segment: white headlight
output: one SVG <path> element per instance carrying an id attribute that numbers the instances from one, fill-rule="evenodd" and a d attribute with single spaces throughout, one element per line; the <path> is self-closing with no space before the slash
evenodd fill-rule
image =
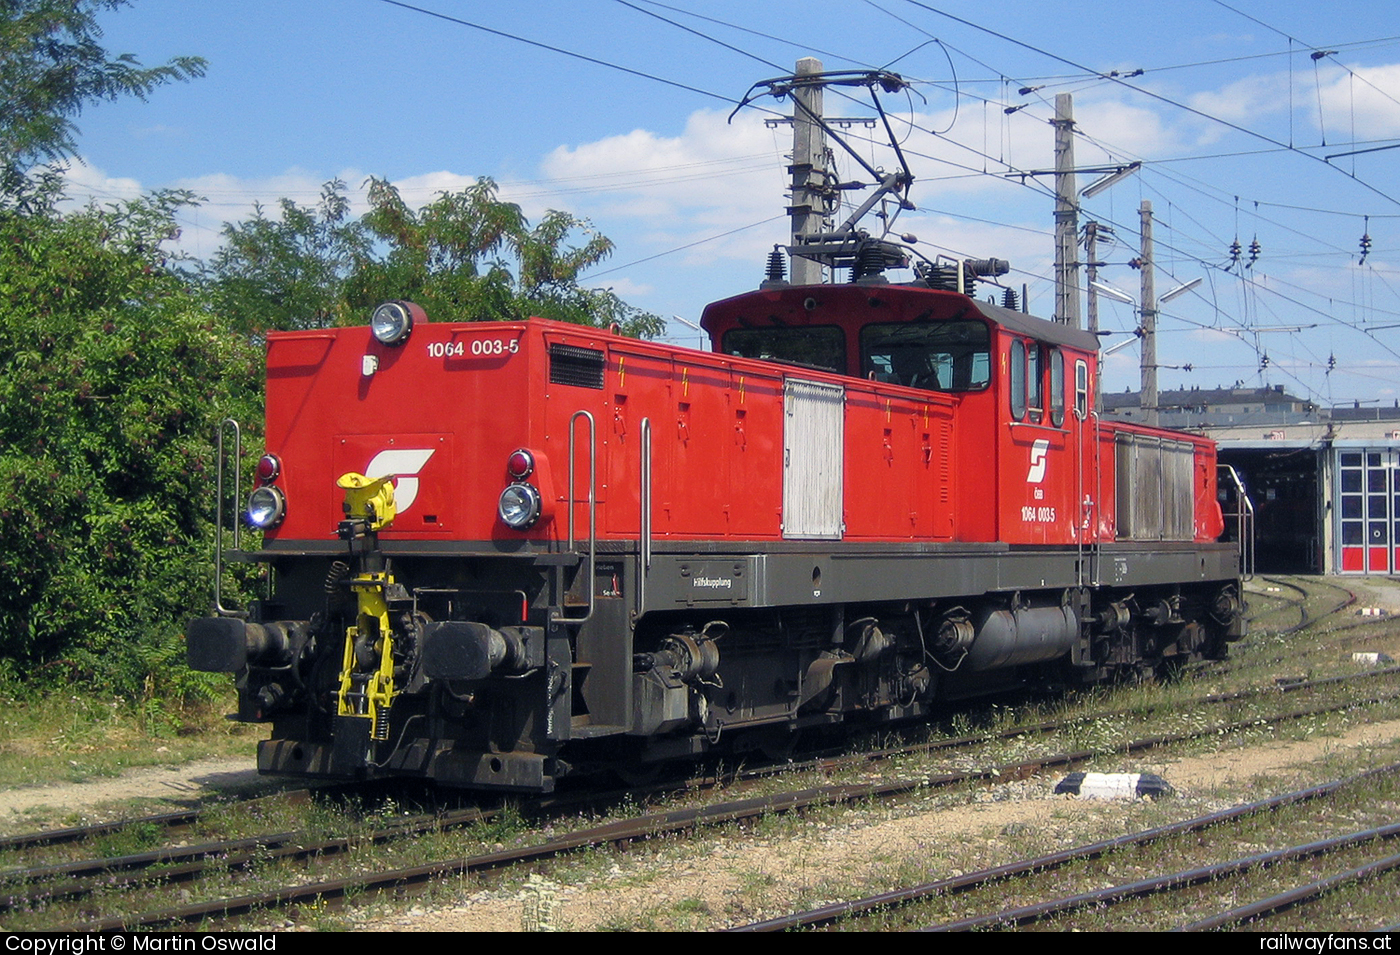
<path id="1" fill-rule="evenodd" d="M 408 302 L 392 301 L 381 304 L 375 309 L 370 322 L 373 335 L 380 342 L 386 345 L 397 345 L 407 340 L 411 332 L 414 318 L 414 311 L 422 311 Z"/>
<path id="2" fill-rule="evenodd" d="M 264 486 L 253 491 L 248 500 L 246 515 L 249 524 L 257 528 L 265 530 L 276 526 L 283 519 L 286 509 L 285 497 L 279 489 L 269 486 Z"/>
<path id="3" fill-rule="evenodd" d="M 526 530 L 538 520 L 541 512 L 541 496 L 535 488 L 528 484 L 519 483 L 507 486 L 500 496 L 498 504 L 498 515 L 507 526 L 515 530 Z"/>

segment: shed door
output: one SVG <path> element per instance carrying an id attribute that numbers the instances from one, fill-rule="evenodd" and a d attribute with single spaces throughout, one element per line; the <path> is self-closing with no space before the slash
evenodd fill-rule
<path id="1" fill-rule="evenodd" d="M 842 535 L 844 435 L 844 388 L 838 385 L 792 379 L 784 382 L 785 402 L 784 447 L 783 536 L 788 539 L 839 539 Z"/>
<path id="2" fill-rule="evenodd" d="M 1396 464 L 1392 452 L 1380 449 L 1368 449 L 1364 451 L 1341 451 L 1338 456 L 1340 510 L 1337 519 L 1340 536 L 1341 570 L 1345 573 L 1394 573 L 1400 566 L 1400 481 L 1396 481 Z"/>

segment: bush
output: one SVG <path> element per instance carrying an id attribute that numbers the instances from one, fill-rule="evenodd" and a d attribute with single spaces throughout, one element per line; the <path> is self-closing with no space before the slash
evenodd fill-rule
<path id="1" fill-rule="evenodd" d="M 7 318 L 0 328 L 0 573 L 8 585 L 0 590 L 0 653 L 11 660 L 8 668 L 42 684 L 77 681 L 139 699 L 154 660 L 167 667 L 169 654 L 154 652 L 178 637 L 186 618 L 203 610 L 208 597 L 212 545 L 213 427 L 226 415 L 247 423 L 259 420 L 260 350 L 221 325 L 201 287 L 167 260 L 160 245 L 175 234 L 174 213 L 188 197 L 165 194 L 125 204 L 60 215 L 51 201 L 36 213 L 0 212 L 0 306 Z"/>

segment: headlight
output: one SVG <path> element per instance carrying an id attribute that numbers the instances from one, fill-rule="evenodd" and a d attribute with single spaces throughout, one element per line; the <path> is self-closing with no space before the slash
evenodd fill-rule
<path id="1" fill-rule="evenodd" d="M 541 496 L 535 488 L 528 484 L 511 484 L 501 493 L 498 504 L 498 515 L 507 526 L 515 530 L 526 530 L 535 524 L 541 513 Z"/>
<path id="2" fill-rule="evenodd" d="M 259 529 L 265 530 L 275 527 L 283 519 L 286 509 L 286 500 L 281 491 L 275 487 L 265 486 L 254 490 L 248 500 L 246 515 L 249 524 Z"/>
<path id="3" fill-rule="evenodd" d="M 380 342 L 386 345 L 399 345 L 408 339 L 415 319 L 426 320 L 426 315 L 420 307 L 405 301 L 390 301 L 382 304 L 376 308 L 371 318 L 370 324 L 373 335 Z"/>

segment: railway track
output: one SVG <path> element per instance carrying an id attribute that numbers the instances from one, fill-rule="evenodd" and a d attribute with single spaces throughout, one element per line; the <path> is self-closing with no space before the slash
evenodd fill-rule
<path id="1" fill-rule="evenodd" d="M 312 838 L 303 831 L 281 831 L 249 837 L 162 848 L 112 857 L 81 859 L 0 869 L 0 913 L 89 896 L 96 891 L 138 886 L 152 882 L 181 883 L 198 880 L 213 870 L 242 871 L 271 862 L 324 859 L 366 846 L 488 822 L 502 814 L 499 808 L 471 807 L 402 819 L 352 837 Z M 814 773 L 835 774 L 903 756 L 970 749 L 980 744 L 1052 734 L 1073 725 L 1128 714 L 1100 712 L 1077 718 L 1017 725 L 992 732 L 927 740 L 846 755 L 825 757 L 686 780 L 685 787 L 695 789 L 749 782 L 782 774 Z M 123 826 L 168 824 L 170 836 L 200 823 L 200 812 L 192 811 L 11 838 L 0 851 L 59 844 L 105 835 Z M 1400 673 L 1399 666 L 1336 677 L 1297 681 L 1199 698 L 1193 705 L 1223 704 L 1375 680 Z M 549 797 L 528 801 L 519 810 L 533 819 L 615 803 L 623 794 L 613 792 L 593 795 Z M 312 793 L 300 789 L 268 798 L 309 805 Z M 1141 718 L 1153 715 L 1150 709 L 1135 714 Z M 663 793 L 674 788 L 662 785 L 653 789 Z"/>
<path id="2" fill-rule="evenodd" d="M 1293 634 L 1307 628 L 1316 622 L 1334 615 L 1357 601 L 1356 593 L 1347 588 L 1320 578 L 1308 578 L 1309 583 L 1315 584 L 1320 588 L 1342 592 L 1334 603 L 1329 603 L 1321 613 L 1312 612 L 1308 606 L 1309 600 L 1320 595 L 1298 584 L 1296 579 L 1277 577 L 1259 577 L 1261 581 L 1293 591 L 1298 595 L 1298 599 L 1277 598 L 1284 604 L 1284 608 L 1274 608 L 1249 618 L 1251 626 L 1282 610 L 1297 610 L 1299 615 L 1298 623 L 1276 630 L 1281 635 Z M 1269 594 L 1254 590 L 1252 596 L 1269 598 Z"/>
<path id="3" fill-rule="evenodd" d="M 535 844 L 367 874 L 319 880 L 174 907 L 155 908 L 138 915 L 86 918 L 81 907 L 75 912 L 81 918 L 54 928 L 61 931 L 104 931 L 217 923 L 231 918 L 380 893 L 416 892 L 441 879 L 532 863 L 584 848 L 628 843 L 713 825 L 740 823 L 770 815 L 881 798 L 895 798 L 933 789 L 1027 777 L 1049 769 L 1066 769 L 1110 753 L 1135 753 L 1201 737 L 1257 729 L 1262 720 L 1253 717 L 1233 723 L 1217 724 L 1191 732 L 1145 737 L 1102 749 L 1061 752 L 979 769 L 881 781 L 822 785 L 788 792 L 749 797 L 696 808 L 646 815 L 583 828 Z M 1300 719 L 1338 708 L 1325 706 L 1299 709 L 1276 717 L 1277 722 Z M 300 845 L 291 850 L 301 859 L 325 858 L 314 846 Z M 42 898 L 18 902 L 20 910 L 41 903 Z"/>
<path id="4" fill-rule="evenodd" d="M 211 814 L 226 814 L 230 805 L 250 806 L 256 803 L 283 800 L 299 804 L 307 804 L 315 793 L 333 798 L 338 794 L 359 797 L 364 795 L 366 784 L 331 784 L 310 789 L 296 788 L 267 794 L 220 801 L 211 809 L 206 807 L 97 822 L 89 824 L 30 833 L 0 836 L 0 854 L 92 841 L 138 828 L 166 833 L 173 837 L 198 830 Z M 1052 732 L 1064 724 L 1058 721 L 1048 721 L 1001 731 L 990 736 L 986 733 L 948 737 L 923 744 L 930 749 L 958 748 L 975 741 L 1033 733 Z M 1286 691 L 1311 688 L 1326 682 L 1300 680 L 1290 685 L 1258 688 L 1202 697 L 1198 702 L 1211 703 L 1243 699 L 1275 689 Z M 1311 620 L 1304 610 L 1303 617 L 1314 624 L 1354 602 L 1356 594 L 1324 581 L 1327 586 L 1343 590 L 1347 597 L 1320 617 Z M 1285 579 L 1263 578 L 1287 586 L 1300 594 L 1300 601 L 1285 601 L 1294 607 L 1307 597 L 1308 591 Z M 1368 626 L 1400 620 L 1396 617 L 1363 621 L 1332 629 L 1337 630 Z M 1363 679 L 1386 674 L 1389 670 L 1379 670 L 1371 674 L 1354 674 L 1340 679 Z M 1081 719 L 1092 720 L 1108 715 L 1117 715 L 1117 711 L 1087 715 Z M 771 771 L 787 771 L 794 765 L 785 763 Z M 819 761 L 809 761 L 801 766 L 827 765 Z M 875 751 L 868 758 L 879 758 L 883 751 Z M 889 753 L 908 752 L 905 747 Z"/>
<path id="5" fill-rule="evenodd" d="M 1393 763 L 1367 772 L 1179 822 L 986 869 L 739 926 L 729 931 L 764 932 L 825 928 L 843 923 L 852 928 L 862 927 L 858 920 L 953 896 L 975 896 L 959 906 L 976 905 L 975 893 L 1017 882 L 1043 881 L 1045 875 L 1071 866 L 1211 830 L 1217 838 L 1224 827 L 1292 807 L 1325 800 L 1366 780 L 1400 776 L 1400 763 Z M 966 931 L 1016 928 L 1093 908 L 1099 911 L 1143 898 L 1219 882 L 1238 875 L 1301 860 L 1314 860 L 1361 846 L 1391 845 L 1400 834 L 1398 822 L 1275 850 L 1014 907 L 1003 907 L 974 916 L 917 925 L 923 931 Z M 1373 877 L 1400 866 L 1400 857 L 1385 852 L 1380 858 L 1325 880 L 1314 880 L 1296 889 L 1176 926 L 1188 930 L 1220 928 L 1257 918 L 1318 897 L 1342 883 Z"/>
<path id="6" fill-rule="evenodd" d="M 128 915 L 115 919 L 90 918 L 67 925 L 71 928 L 111 928 L 187 924 L 268 908 L 295 906 L 309 899 L 325 899 L 372 892 L 409 890 L 444 875 L 505 867 L 590 845 L 629 841 L 667 831 L 761 815 L 985 779 L 994 780 L 1025 776 L 1045 768 L 1070 766 L 1106 752 L 1133 752 L 1198 736 L 1243 730 L 1262 723 L 1256 716 L 1190 733 L 1144 737 L 1119 748 L 1078 750 L 1006 764 L 978 772 L 938 774 L 912 781 L 846 786 L 818 786 L 803 795 L 758 796 L 749 804 L 664 814 L 659 829 L 651 816 L 633 833 L 617 826 L 574 832 L 556 847 L 533 847 L 518 858 L 489 852 L 442 865 L 432 864 L 356 879 L 330 879 L 176 909 L 156 908 L 134 921 Z M 0 887 L 0 908 L 20 912 L 51 905 L 96 915 L 101 910 L 71 903 L 101 890 L 149 891 L 152 883 L 189 883 L 205 877 L 211 869 L 225 872 L 263 868 L 286 860 L 320 861 L 429 832 L 490 821 L 490 811 L 471 810 L 402 821 L 354 837 L 315 841 L 298 832 L 283 832 L 244 840 L 136 854 L 121 859 L 77 860 L 12 873 Z M 829 758 L 785 767 L 787 771 L 839 772 L 894 756 L 970 747 L 993 738 L 1022 738 L 1064 730 L 1066 721 L 1048 721 L 950 739 L 924 742 L 841 758 Z M 1399 667 L 1313 681 L 1299 681 L 1198 698 L 1191 705 L 1225 703 L 1394 676 Z M 71 831 L 10 839 L 11 844 L 50 845 L 74 837 Z M 777 769 L 769 768 L 695 782 L 696 786 L 771 776 Z M 1278 715 L 1278 720 L 1299 719 L 1336 709 L 1325 704 Z M 547 809 L 526 806 L 524 812 L 546 819 Z M 560 797 L 551 797 L 558 809 L 564 805 Z M 1372 694 L 1371 701 L 1387 698 L 1385 694 Z M 1080 720 L 1102 719 L 1102 712 Z"/>

